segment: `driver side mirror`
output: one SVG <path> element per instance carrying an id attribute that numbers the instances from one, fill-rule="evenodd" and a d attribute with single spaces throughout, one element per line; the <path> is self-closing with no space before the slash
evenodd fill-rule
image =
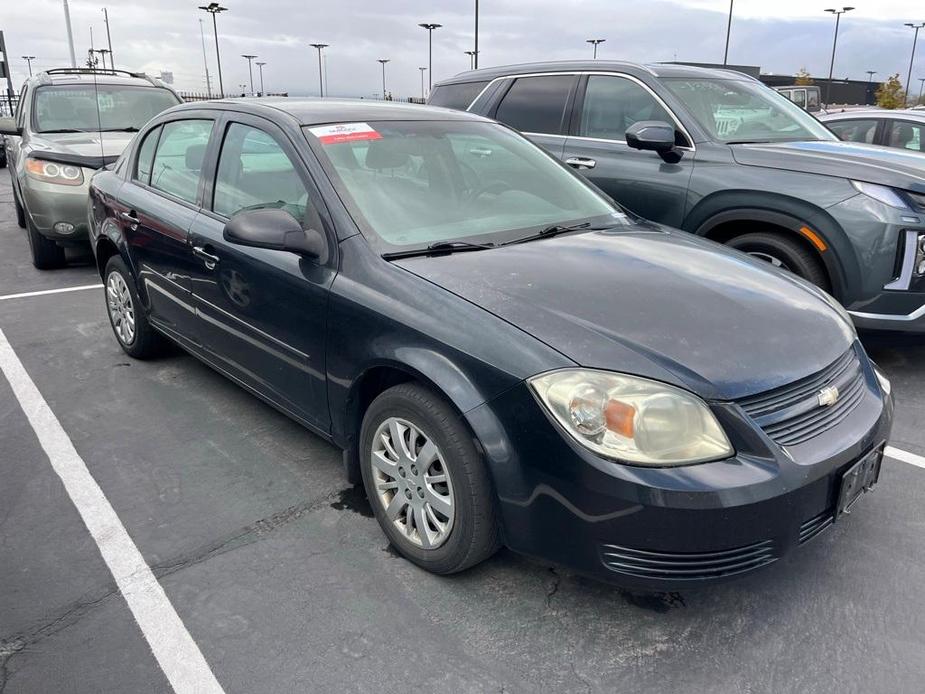
<path id="1" fill-rule="evenodd" d="M 643 150 L 654 151 L 660 155 L 662 159 L 668 163 L 678 163 L 683 155 L 675 147 L 675 128 L 667 122 L 661 121 L 640 121 L 635 123 L 626 130 L 625 136 L 627 145 L 632 148 Z"/>
<path id="2" fill-rule="evenodd" d="M 16 125 L 14 118 L 0 118 L 0 135 L 7 135 L 20 136 L 22 133 L 22 129 Z"/>
<path id="3" fill-rule="evenodd" d="M 304 230 L 299 221 L 288 212 L 277 208 L 268 208 L 241 212 L 230 219 L 224 227 L 223 236 L 226 241 L 237 245 L 274 250 L 287 251 L 315 259 L 319 259 L 325 255 L 327 244 L 325 237 L 320 231 L 313 229 Z"/>

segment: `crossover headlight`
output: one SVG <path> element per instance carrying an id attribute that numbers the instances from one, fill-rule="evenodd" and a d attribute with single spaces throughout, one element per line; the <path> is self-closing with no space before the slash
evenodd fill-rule
<path id="1" fill-rule="evenodd" d="M 566 369 L 536 376 L 527 380 L 538 399 L 575 441 L 601 456 L 636 465 L 655 466 L 676 466 L 726 458 L 734 454 L 734 450 L 712 412 L 702 400 L 690 393 L 662 383 L 623 374 L 583 369 Z"/>
<path id="2" fill-rule="evenodd" d="M 25 168 L 28 175 L 38 180 L 50 183 L 75 186 L 82 185 L 84 178 L 81 170 L 78 166 L 30 158 L 25 159 Z"/>
<path id="3" fill-rule="evenodd" d="M 852 180 L 851 182 L 855 189 L 861 193 L 879 201 L 889 206 L 900 209 L 909 210 L 910 208 L 906 201 L 893 189 L 889 187 L 875 184 Z"/>

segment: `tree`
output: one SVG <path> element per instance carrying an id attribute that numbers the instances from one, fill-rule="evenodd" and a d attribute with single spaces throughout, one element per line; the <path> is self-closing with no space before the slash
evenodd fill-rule
<path id="1" fill-rule="evenodd" d="M 876 102 L 879 107 L 886 109 L 898 109 L 906 107 L 906 95 L 897 73 L 891 76 L 879 86 L 876 92 Z"/>
<path id="2" fill-rule="evenodd" d="M 805 67 L 801 67 L 796 76 L 795 84 L 801 86 L 806 86 L 813 85 L 814 81 L 809 73 Z"/>

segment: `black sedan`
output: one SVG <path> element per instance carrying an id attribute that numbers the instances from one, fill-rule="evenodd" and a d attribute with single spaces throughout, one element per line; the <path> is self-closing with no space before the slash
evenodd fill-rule
<path id="1" fill-rule="evenodd" d="M 124 351 L 137 358 L 150 357 L 169 339 L 340 448 L 349 479 L 362 481 L 384 533 L 402 555 L 434 573 L 458 572 L 490 556 L 501 544 L 632 587 L 673 590 L 742 574 L 770 563 L 837 520 L 876 481 L 893 414 L 889 383 L 868 359 L 844 310 L 826 294 L 789 274 L 707 241 L 633 217 L 540 149 L 503 125 L 469 114 L 417 106 L 356 101 L 265 99 L 206 102 L 173 107 L 149 123 L 113 168 L 93 176 L 90 202 L 91 234 L 114 333 Z"/>

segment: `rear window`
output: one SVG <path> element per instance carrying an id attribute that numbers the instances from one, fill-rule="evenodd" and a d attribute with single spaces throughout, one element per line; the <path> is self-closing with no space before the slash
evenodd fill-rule
<path id="1" fill-rule="evenodd" d="M 440 85 L 434 88 L 428 101 L 428 105 L 461 110 L 466 110 L 469 106 L 487 85 L 487 81 L 474 82 Z"/>

